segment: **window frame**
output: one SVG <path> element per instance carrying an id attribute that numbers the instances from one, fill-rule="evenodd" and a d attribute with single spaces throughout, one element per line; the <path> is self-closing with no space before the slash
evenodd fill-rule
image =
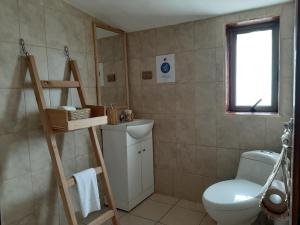
<path id="1" fill-rule="evenodd" d="M 233 25 L 226 25 L 227 45 L 228 69 L 228 100 L 227 111 L 232 112 L 260 112 L 278 113 L 279 83 L 278 81 L 279 77 L 279 18 L 274 18 L 270 21 L 257 22 L 252 24 L 241 25 L 237 24 Z M 255 103 L 250 106 L 236 106 L 236 56 L 236 40 L 238 34 L 248 33 L 252 31 L 258 31 L 269 30 L 272 29 L 272 97 L 271 95 L 272 101 L 271 106 L 256 106 L 254 111 L 253 111 L 252 107 Z"/>

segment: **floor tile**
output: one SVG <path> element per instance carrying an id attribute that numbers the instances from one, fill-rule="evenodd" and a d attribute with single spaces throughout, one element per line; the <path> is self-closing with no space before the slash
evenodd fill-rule
<path id="1" fill-rule="evenodd" d="M 88 217 L 83 220 L 84 225 L 85 224 L 88 224 L 95 219 L 108 210 L 110 210 L 106 207 L 102 209 L 101 210 L 101 211 L 91 213 Z M 122 210 L 118 210 L 117 213 L 117 215 L 119 219 L 128 214 L 128 213 Z M 104 225 L 110 225 L 112 224 L 112 220 L 111 219 L 107 221 L 106 222 L 102 224 Z"/>
<path id="2" fill-rule="evenodd" d="M 153 225 L 156 223 L 153 221 L 142 218 L 132 215 L 128 214 L 129 215 L 126 215 L 122 217 L 121 217 L 120 221 L 120 225 Z"/>
<path id="3" fill-rule="evenodd" d="M 205 214 L 198 211 L 189 210 L 184 208 L 178 207 L 180 206 L 175 206 L 175 207 L 171 209 L 165 217 L 160 221 L 162 224 L 169 225 L 199 225 Z"/>
<path id="4" fill-rule="evenodd" d="M 178 198 L 173 197 L 169 196 L 156 193 L 150 196 L 151 201 L 152 200 L 158 202 L 167 204 L 172 205 L 176 204 L 179 200 Z"/>
<path id="5" fill-rule="evenodd" d="M 187 209 L 201 212 L 206 213 L 206 212 L 202 204 L 198 202 L 194 202 L 186 200 L 181 200 L 175 205 L 186 209 Z"/>
<path id="6" fill-rule="evenodd" d="M 154 201 L 147 199 L 149 200 L 146 200 L 134 209 L 131 213 L 131 214 L 155 221 L 159 221 L 168 211 L 172 206 L 167 204 L 165 204 L 158 202 Z"/>
<path id="7" fill-rule="evenodd" d="M 202 221 L 200 225 L 217 225 L 216 221 L 215 221 L 208 215 L 206 215 Z"/>

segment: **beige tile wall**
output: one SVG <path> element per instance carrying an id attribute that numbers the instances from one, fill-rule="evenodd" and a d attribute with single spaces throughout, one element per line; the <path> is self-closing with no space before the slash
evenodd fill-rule
<path id="1" fill-rule="evenodd" d="M 39 72 L 42 79 L 62 79 L 67 77 L 66 61 L 63 50 L 64 45 L 68 45 L 71 57 L 77 59 L 87 97 L 88 103 L 96 103 L 95 80 L 92 32 L 92 18 L 67 5 L 61 0 L 0 0 L 0 132 L 0 202 L 4 225 L 59 225 L 66 224 L 52 169 L 50 158 L 39 120 L 36 102 L 30 83 L 29 73 L 24 72 L 24 63 L 20 58 L 19 37 L 24 38 L 29 52 L 35 55 Z M 77 131 L 77 132 L 58 137 L 58 143 L 61 148 L 62 159 L 68 176 L 75 172 L 88 167 L 90 159 L 89 152 L 89 143 L 87 139 L 87 131 Z M 49 106 L 54 107 L 64 102 L 60 90 L 45 90 L 44 95 Z M 67 95 L 69 104 L 78 105 L 77 93 L 73 91 Z"/>
<path id="2" fill-rule="evenodd" d="M 292 116 L 293 40 L 293 25 L 294 5 L 292 3 L 227 15 L 205 20 L 137 32 L 130 33 L 128 38 L 130 94 L 131 106 L 139 117 L 155 119 L 154 136 L 155 164 L 155 189 L 159 192 L 196 201 L 201 201 L 201 194 L 207 186 L 217 181 L 231 178 L 235 176 L 241 152 L 253 149 L 267 149 L 280 150 L 280 135 L 282 131 L 282 123 Z M 240 21 L 270 16 L 280 16 L 280 89 L 279 116 L 225 115 L 224 110 L 225 88 L 225 24 Z M 176 62 L 176 83 L 162 84 L 156 84 L 155 55 L 174 53 Z M 141 79 L 141 71 L 152 70 L 155 79 L 146 82 Z"/>

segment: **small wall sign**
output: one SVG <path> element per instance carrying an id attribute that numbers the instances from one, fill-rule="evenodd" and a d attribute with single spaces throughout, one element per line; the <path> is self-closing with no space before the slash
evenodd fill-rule
<path id="1" fill-rule="evenodd" d="M 98 63 L 99 78 L 100 86 L 104 86 L 104 67 L 103 63 Z"/>
<path id="2" fill-rule="evenodd" d="M 166 55 L 156 56 L 156 65 L 157 77 L 157 81 L 158 83 L 162 83 L 175 82 L 175 55 L 173 54 L 168 54 L 170 55 Z"/>

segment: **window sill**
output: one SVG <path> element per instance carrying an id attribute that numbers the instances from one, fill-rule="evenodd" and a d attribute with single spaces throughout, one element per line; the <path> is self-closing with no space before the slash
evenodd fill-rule
<path id="1" fill-rule="evenodd" d="M 265 116 L 280 117 L 279 113 L 277 112 L 232 112 L 229 111 L 225 112 L 225 115 L 239 115 L 244 116 L 242 115 L 247 116 Z"/>

